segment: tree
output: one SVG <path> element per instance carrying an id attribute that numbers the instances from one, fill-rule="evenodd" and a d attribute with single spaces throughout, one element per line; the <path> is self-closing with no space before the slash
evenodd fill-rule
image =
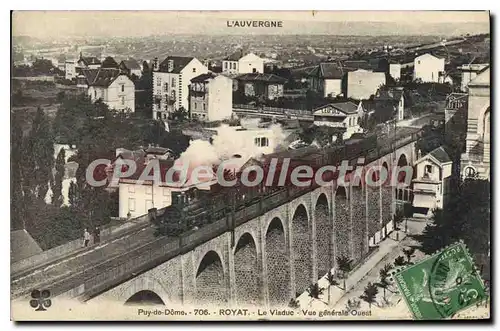
<path id="1" fill-rule="evenodd" d="M 398 256 L 394 261 L 394 265 L 397 266 L 404 266 L 405 264 L 405 260 L 403 256 Z"/>
<path id="2" fill-rule="evenodd" d="M 11 173 L 10 177 L 11 183 L 10 187 L 11 189 L 11 230 L 25 229 L 24 220 L 25 222 L 25 209 L 22 207 L 26 204 L 25 200 L 23 174 L 23 162 L 25 161 L 23 155 L 25 141 L 21 124 L 22 119 L 20 117 L 19 113 L 13 113 L 11 117 L 11 156 L 10 165 Z"/>
<path id="3" fill-rule="evenodd" d="M 349 313 L 350 312 L 354 310 L 358 310 L 361 308 L 361 304 L 360 300 L 355 299 L 357 298 L 351 298 L 353 299 L 348 299 L 348 301 L 346 305 L 346 309 Z"/>
<path id="4" fill-rule="evenodd" d="M 324 290 L 324 288 L 319 287 L 318 283 L 313 283 L 315 284 L 311 284 L 306 290 L 308 293 L 309 297 L 316 299 L 319 299 L 319 296 L 323 294 Z"/>
<path id="5" fill-rule="evenodd" d="M 182 121 L 186 120 L 189 116 L 189 114 L 187 110 L 183 107 L 181 106 L 180 108 L 176 110 L 172 113 L 172 117 L 173 119 L 178 121 Z"/>
<path id="6" fill-rule="evenodd" d="M 413 247 L 411 247 L 407 249 L 403 249 L 403 253 L 404 253 L 407 259 L 407 264 L 410 264 L 411 259 L 414 255 L 416 249 Z"/>
<path id="7" fill-rule="evenodd" d="M 369 308 L 371 309 L 371 305 L 376 302 L 376 295 L 378 294 L 378 290 L 377 286 L 369 282 L 367 286 L 365 288 L 363 293 L 360 297 L 360 298 L 369 304 Z"/>
<path id="8" fill-rule="evenodd" d="M 60 206 L 63 198 L 62 193 L 62 184 L 64 176 L 65 170 L 65 150 L 66 149 L 62 148 L 57 157 L 55 166 L 55 170 L 54 179 L 52 187 L 53 195 L 52 203 L 56 206 Z"/>
<path id="9" fill-rule="evenodd" d="M 336 260 L 338 267 L 342 272 L 342 276 L 344 288 L 344 291 L 346 291 L 346 279 L 348 275 L 348 273 L 352 270 L 352 266 L 353 260 L 348 258 L 347 256 L 338 256 Z"/>
<path id="10" fill-rule="evenodd" d="M 297 309 L 301 307 L 300 306 L 298 300 L 297 300 L 293 298 L 290 301 L 288 306 L 293 309 Z"/>
<path id="11" fill-rule="evenodd" d="M 489 260 L 488 256 L 490 237 L 490 224 L 491 220 L 490 207 L 490 181 L 476 178 L 467 178 L 459 185 L 457 194 L 449 195 L 443 209 L 439 209 L 435 210 L 432 218 L 432 223 L 428 224 L 421 235 L 415 236 L 420 245 L 419 250 L 427 254 L 431 254 L 438 250 L 443 248 L 462 239 L 474 257 L 477 265 L 489 265 Z"/>
<path id="12" fill-rule="evenodd" d="M 53 146 L 54 142 L 50 122 L 42 109 L 38 107 L 35 117 L 33 120 L 31 129 L 27 138 L 26 155 L 25 161 L 26 165 L 29 169 L 30 176 L 26 178 L 31 195 L 39 199 L 44 199 L 46 193 L 48 189 L 48 185 L 52 180 L 52 168 L 54 163 L 53 154 Z"/>
<path id="13" fill-rule="evenodd" d="M 147 61 L 143 61 L 143 66 L 142 70 L 143 74 L 151 72 L 150 71 L 149 65 Z"/>
<path id="14" fill-rule="evenodd" d="M 69 186 L 68 195 L 68 200 L 70 207 L 74 208 L 78 208 L 79 204 L 78 203 L 79 199 L 78 192 L 78 188 L 75 182 L 71 181 Z"/>
<path id="15" fill-rule="evenodd" d="M 390 285 L 390 283 L 388 279 L 390 275 L 389 272 L 393 267 L 391 264 L 386 264 L 379 272 L 379 283 L 377 283 L 377 286 L 381 287 L 383 290 L 383 295 L 385 301 L 386 299 L 386 290 Z"/>
<path id="16" fill-rule="evenodd" d="M 339 284 L 331 270 L 329 270 L 326 276 L 326 278 L 329 284 L 328 291 L 328 302 L 330 305 L 331 299 L 331 287 L 334 286 L 338 286 Z"/>

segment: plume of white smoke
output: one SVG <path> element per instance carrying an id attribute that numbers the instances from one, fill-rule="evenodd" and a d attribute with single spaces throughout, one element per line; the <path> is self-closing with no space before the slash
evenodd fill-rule
<path id="1" fill-rule="evenodd" d="M 176 165 L 187 164 L 190 170 L 200 166 L 209 166 L 218 165 L 224 161 L 231 160 L 231 162 L 225 162 L 224 168 L 236 171 L 250 158 L 256 158 L 262 156 L 262 149 L 255 144 L 254 135 L 256 129 L 265 130 L 270 130 L 271 134 L 267 135 L 274 146 L 278 147 L 284 143 L 286 136 L 280 124 L 274 124 L 267 128 L 259 128 L 260 119 L 248 119 L 243 121 L 241 127 L 234 127 L 224 124 L 217 128 L 217 134 L 213 136 L 212 144 L 207 141 L 201 140 L 197 140 L 191 141 L 189 147 L 180 156 L 175 162 Z"/>

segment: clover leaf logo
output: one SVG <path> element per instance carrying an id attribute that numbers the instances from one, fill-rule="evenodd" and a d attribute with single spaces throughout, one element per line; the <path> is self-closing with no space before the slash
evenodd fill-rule
<path id="1" fill-rule="evenodd" d="M 30 300 L 30 306 L 37 309 L 34 310 L 37 311 L 44 311 L 51 306 L 51 300 L 49 299 L 50 295 L 50 291 L 48 290 L 43 290 L 41 291 L 37 290 L 33 290 L 31 294 L 32 300 Z"/>

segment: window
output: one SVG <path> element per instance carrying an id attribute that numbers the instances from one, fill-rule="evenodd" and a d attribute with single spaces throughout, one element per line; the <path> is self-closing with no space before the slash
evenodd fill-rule
<path id="1" fill-rule="evenodd" d="M 254 73 L 258 72 L 257 71 L 256 68 L 253 68 L 252 71 Z"/>
<path id="2" fill-rule="evenodd" d="M 165 83 L 164 86 L 164 91 L 167 92 L 168 92 L 168 83 Z"/>
<path id="3" fill-rule="evenodd" d="M 207 104 L 203 103 L 203 110 L 206 110 L 206 105 Z"/>
<path id="4" fill-rule="evenodd" d="M 129 198 L 128 201 L 128 206 L 129 211 L 135 211 L 135 199 L 131 198 Z"/>
<path id="5" fill-rule="evenodd" d="M 258 137 L 254 139 L 254 141 L 255 145 L 259 147 L 265 147 L 269 146 L 269 139 L 266 137 Z"/>
<path id="6" fill-rule="evenodd" d="M 151 195 L 152 193 L 152 187 L 148 186 L 146 188 L 146 194 Z"/>
<path id="7" fill-rule="evenodd" d="M 174 88 L 176 87 L 176 81 L 175 77 L 172 77 L 172 84 L 171 82 L 172 88 Z"/>
<path id="8" fill-rule="evenodd" d="M 165 112 L 163 115 L 164 120 L 165 119 L 167 119 L 167 115 Z"/>
<path id="9" fill-rule="evenodd" d="M 128 188 L 128 192 L 131 193 L 135 193 L 135 186 L 133 185 L 129 185 Z"/>
<path id="10" fill-rule="evenodd" d="M 161 119 L 161 113 L 159 112 L 157 112 L 157 119 Z"/>
<path id="11" fill-rule="evenodd" d="M 421 63 L 419 59 L 417 62 L 417 64 L 420 64 Z"/>
<path id="12" fill-rule="evenodd" d="M 425 165 L 424 173 L 424 177 L 428 177 L 430 173 L 431 175 L 432 173 L 432 165 Z"/>
<path id="13" fill-rule="evenodd" d="M 197 108 L 197 103 L 195 101 L 194 106 L 195 111 Z"/>
<path id="14" fill-rule="evenodd" d="M 156 82 L 158 87 L 159 85 L 161 88 L 161 81 L 160 77 L 157 77 Z"/>
<path id="15" fill-rule="evenodd" d="M 122 96 L 121 99 L 121 104 L 124 105 L 125 105 L 125 97 Z"/>
<path id="16" fill-rule="evenodd" d="M 121 92 L 124 92 L 125 91 L 124 88 L 125 87 L 124 84 L 121 84 Z"/>
<path id="17" fill-rule="evenodd" d="M 196 73 L 196 68 L 193 68 L 192 71 L 194 73 Z"/>
<path id="18" fill-rule="evenodd" d="M 468 177 L 474 177 L 476 173 L 475 169 L 472 167 L 466 167 L 464 171 L 465 176 Z"/>
<path id="19" fill-rule="evenodd" d="M 227 69 L 227 64 L 229 63 L 225 62 L 224 63 L 224 69 Z"/>
<path id="20" fill-rule="evenodd" d="M 95 89 L 94 94 L 95 99 L 97 99 L 97 92 Z"/>

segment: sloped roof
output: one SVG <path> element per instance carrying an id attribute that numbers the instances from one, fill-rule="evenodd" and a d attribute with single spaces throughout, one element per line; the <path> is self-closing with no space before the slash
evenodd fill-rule
<path id="1" fill-rule="evenodd" d="M 287 80 L 284 78 L 273 74 L 251 73 L 247 73 L 236 77 L 237 80 L 242 81 L 259 81 L 271 83 L 280 83 L 284 84 Z"/>
<path id="2" fill-rule="evenodd" d="M 119 67 L 118 63 L 114 60 L 114 58 L 110 56 L 107 56 L 102 63 L 101 68 L 119 68 Z"/>
<path id="3" fill-rule="evenodd" d="M 89 86 L 96 86 L 107 87 L 121 74 L 119 69 L 106 69 L 100 68 L 98 69 L 83 69 L 79 72 L 85 76 L 86 81 Z"/>
<path id="4" fill-rule="evenodd" d="M 229 61 L 237 61 L 244 56 L 242 50 L 238 50 L 233 53 L 225 58 L 224 59 L 224 60 Z"/>
<path id="5" fill-rule="evenodd" d="M 490 86 L 490 66 L 488 66 L 481 70 L 475 78 L 470 82 L 469 82 L 468 86 Z"/>
<path id="6" fill-rule="evenodd" d="M 180 73 L 184 67 L 188 65 L 194 58 L 192 57 L 170 56 L 160 63 L 159 70 L 161 72 L 163 72 Z M 169 61 L 173 61 L 173 66 L 171 71 L 168 70 L 168 65 Z"/>
<path id="7" fill-rule="evenodd" d="M 10 237 L 11 245 L 11 262 L 14 262 L 22 260 L 34 255 L 38 254 L 42 252 L 42 250 L 38 244 L 25 229 L 11 231 Z"/>
<path id="8" fill-rule="evenodd" d="M 416 164 L 420 163 L 424 160 L 429 158 L 433 159 L 439 163 L 442 164 L 452 162 L 451 158 L 449 156 L 442 146 L 433 150 L 427 154 L 423 156 L 418 160 L 417 159 Z"/>
<path id="9" fill-rule="evenodd" d="M 340 79 L 344 76 L 344 71 L 342 67 L 335 63 L 322 63 L 319 65 L 319 69 L 323 78 L 330 79 Z"/>
<path id="10" fill-rule="evenodd" d="M 79 61 L 83 61 L 85 65 L 90 65 L 101 64 L 101 62 L 98 58 L 93 56 L 91 57 L 82 57 L 84 56 L 80 57 Z"/>
<path id="11" fill-rule="evenodd" d="M 130 59 L 124 60 L 121 63 L 124 67 L 130 70 L 134 69 L 135 70 L 140 70 L 141 68 L 139 64 L 135 59 L 131 58 Z"/>
<path id="12" fill-rule="evenodd" d="M 451 162 L 451 159 L 442 146 L 435 149 L 429 153 L 431 155 L 435 158 L 440 162 L 442 163 Z"/>
<path id="13" fill-rule="evenodd" d="M 346 102 L 332 103 L 324 105 L 313 110 L 313 115 L 330 116 L 345 116 L 349 114 L 355 114 L 358 110 L 358 106 L 352 102 L 348 101 Z M 327 110 L 329 111 L 324 111 Z"/>
<path id="14" fill-rule="evenodd" d="M 346 67 L 350 69 L 360 69 L 371 70 L 372 68 L 372 66 L 367 61 L 363 60 L 347 60 L 343 62 L 344 67 Z"/>
<path id="15" fill-rule="evenodd" d="M 426 53 L 415 57 L 415 60 L 418 59 L 432 58 L 437 59 L 444 59 L 438 56 L 436 56 L 430 53 Z"/>
<path id="16" fill-rule="evenodd" d="M 191 78 L 191 82 L 203 82 L 208 80 L 211 79 L 216 78 L 214 77 L 218 76 L 211 72 L 207 73 L 201 74 L 197 76 L 192 79 Z"/>

